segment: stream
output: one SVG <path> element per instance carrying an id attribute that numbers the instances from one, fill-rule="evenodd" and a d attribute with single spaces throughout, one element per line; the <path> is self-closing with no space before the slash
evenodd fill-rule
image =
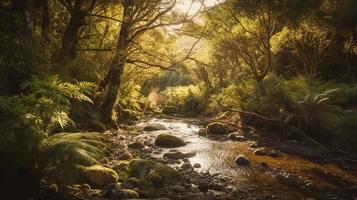
<path id="1" fill-rule="evenodd" d="M 197 132 L 201 127 L 193 125 L 192 121 L 181 119 L 161 119 L 153 118 L 148 121 L 142 122 L 137 125 L 139 128 L 149 124 L 159 124 L 165 126 L 166 130 L 161 130 L 150 132 L 145 132 L 136 137 L 137 140 L 148 140 L 153 141 L 160 133 L 169 133 L 185 140 L 189 143 L 183 147 L 175 148 L 163 148 L 158 152 L 151 153 L 153 157 L 158 157 L 162 158 L 163 154 L 175 149 L 184 153 L 195 152 L 195 156 L 188 158 L 192 164 L 198 163 L 202 166 L 196 170 L 203 172 L 209 171 L 212 174 L 217 174 L 228 177 L 232 180 L 235 186 L 248 193 L 257 193 L 261 196 L 269 196 L 270 198 L 283 199 L 357 199 L 357 172 L 344 169 L 334 164 L 328 163 L 321 163 L 305 159 L 299 156 L 284 154 L 280 157 L 258 156 L 253 153 L 254 150 L 248 146 L 256 141 L 249 140 L 240 142 L 232 141 L 222 141 L 212 140 L 205 137 L 198 136 Z M 251 165 L 247 167 L 239 167 L 234 163 L 235 157 L 241 153 L 250 159 Z M 260 165 L 263 161 L 268 167 Z"/>

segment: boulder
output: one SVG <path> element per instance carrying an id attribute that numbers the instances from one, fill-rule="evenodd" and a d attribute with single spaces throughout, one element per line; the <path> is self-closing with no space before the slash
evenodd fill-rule
<path id="1" fill-rule="evenodd" d="M 206 137 L 207 133 L 206 129 L 205 128 L 201 128 L 198 132 L 198 135 L 204 137 Z"/>
<path id="2" fill-rule="evenodd" d="M 235 160 L 235 162 L 237 165 L 244 166 L 250 165 L 250 160 L 245 156 L 241 154 L 237 156 Z"/>
<path id="3" fill-rule="evenodd" d="M 208 124 L 206 128 L 207 130 L 207 134 L 214 135 L 222 135 L 227 134 L 227 130 L 226 126 L 222 123 L 218 122 L 213 122 L 209 124 Z"/>
<path id="4" fill-rule="evenodd" d="M 148 131 L 148 132 L 152 131 L 165 130 L 166 130 L 166 127 L 160 124 L 150 124 L 152 125 L 148 125 L 143 128 L 144 131 Z"/>
<path id="5" fill-rule="evenodd" d="M 235 141 L 242 141 L 246 138 L 238 133 L 232 133 L 228 135 L 228 138 Z"/>
<path id="6" fill-rule="evenodd" d="M 145 148 L 145 145 L 143 143 L 139 142 L 135 142 L 127 145 L 129 147 L 127 148 L 136 149 L 141 149 Z"/>
<path id="7" fill-rule="evenodd" d="M 178 108 L 174 106 L 166 106 L 162 109 L 162 113 L 167 114 L 176 114 L 178 112 Z"/>
<path id="8" fill-rule="evenodd" d="M 147 160 L 143 159 L 134 159 L 130 161 L 128 167 L 128 175 L 131 177 L 142 178 L 146 176 L 150 171 L 152 168 L 153 170 L 154 165 L 153 163 Z"/>
<path id="9" fill-rule="evenodd" d="M 85 169 L 85 174 L 87 179 L 89 183 L 96 187 L 103 187 L 109 184 L 117 181 L 118 179 L 119 178 L 117 173 L 113 170 L 109 168 L 101 166 L 102 165 L 94 165 Z"/>
<path id="10" fill-rule="evenodd" d="M 156 138 L 155 143 L 155 144 L 162 147 L 166 147 L 171 148 L 178 147 L 186 145 L 186 142 L 185 142 L 181 139 L 175 136 L 167 134 L 161 134 Z"/>

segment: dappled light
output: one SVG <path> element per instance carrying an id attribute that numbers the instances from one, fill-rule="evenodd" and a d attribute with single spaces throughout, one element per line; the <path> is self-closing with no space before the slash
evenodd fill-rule
<path id="1" fill-rule="evenodd" d="M 352 0 L 108 0 L 1 0 L 0 5 L 0 181 L 1 199 L 28 200 L 74 200 L 163 199 L 175 200 L 294 199 L 355 199 L 357 195 L 357 28 L 357 1 Z"/>

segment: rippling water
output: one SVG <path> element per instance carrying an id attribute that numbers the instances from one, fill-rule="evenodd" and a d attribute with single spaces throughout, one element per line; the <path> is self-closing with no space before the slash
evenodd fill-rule
<path id="1" fill-rule="evenodd" d="M 258 156 L 253 154 L 253 150 L 248 145 L 254 141 L 237 142 L 227 141 L 215 141 L 196 135 L 200 127 L 191 124 L 184 120 L 162 119 L 151 119 L 150 121 L 141 123 L 137 126 L 143 126 L 147 124 L 160 124 L 165 126 L 168 130 L 163 130 L 145 133 L 138 137 L 148 137 L 153 140 L 156 136 L 162 133 L 169 133 L 183 139 L 189 143 L 185 146 L 176 149 L 182 152 L 195 152 L 196 156 L 189 158 L 192 164 L 198 163 L 202 166 L 198 170 L 203 172 L 208 170 L 212 173 L 219 173 L 224 176 L 227 176 L 233 179 L 237 187 L 248 192 L 259 192 L 260 195 L 274 196 L 280 199 L 305 199 L 309 198 L 322 199 L 357 199 L 356 187 L 352 192 L 350 188 L 357 186 L 357 172 L 353 171 L 347 171 L 333 164 L 326 164 L 310 161 L 297 156 L 287 155 L 278 158 L 274 158 L 266 156 Z M 235 157 L 239 154 L 243 154 L 251 160 L 252 164 L 250 167 L 237 167 L 234 162 Z M 261 161 L 267 163 L 270 168 L 265 168 L 260 166 Z M 165 149 L 162 153 L 155 156 L 161 156 L 171 149 Z"/>

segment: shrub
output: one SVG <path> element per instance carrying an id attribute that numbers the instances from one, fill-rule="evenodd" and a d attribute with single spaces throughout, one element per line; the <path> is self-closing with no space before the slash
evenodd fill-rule
<path id="1" fill-rule="evenodd" d="M 82 164 L 84 166 L 96 163 L 106 149 L 106 140 L 102 135 L 95 133 L 66 133 L 50 135 L 53 128 L 58 126 L 63 128 L 69 126 L 73 121 L 68 117 L 72 100 L 91 102 L 90 98 L 86 94 L 90 93 L 93 84 L 85 82 L 74 84 L 63 82 L 56 76 L 52 76 L 42 80 L 36 77 L 22 84 L 25 93 L 21 95 L 7 96 L 0 96 L 0 157 L 2 165 L 0 167 L 1 183 L 8 192 L 12 191 L 12 195 L 23 195 L 24 198 L 29 192 L 33 192 L 38 188 L 40 179 L 49 174 L 56 175 L 57 178 L 61 176 L 64 184 L 74 178 L 73 173 L 78 172 Z M 20 187 L 25 190 L 20 194 L 13 191 Z"/>
<path id="2" fill-rule="evenodd" d="M 185 86 L 169 87 L 167 88 L 163 91 L 161 93 L 163 97 L 163 104 L 169 106 L 174 106 L 178 108 L 180 113 L 184 114 L 189 116 L 196 115 L 204 111 L 206 102 L 204 99 L 205 93 L 201 86 L 197 85 L 187 85 L 189 86 Z"/>

